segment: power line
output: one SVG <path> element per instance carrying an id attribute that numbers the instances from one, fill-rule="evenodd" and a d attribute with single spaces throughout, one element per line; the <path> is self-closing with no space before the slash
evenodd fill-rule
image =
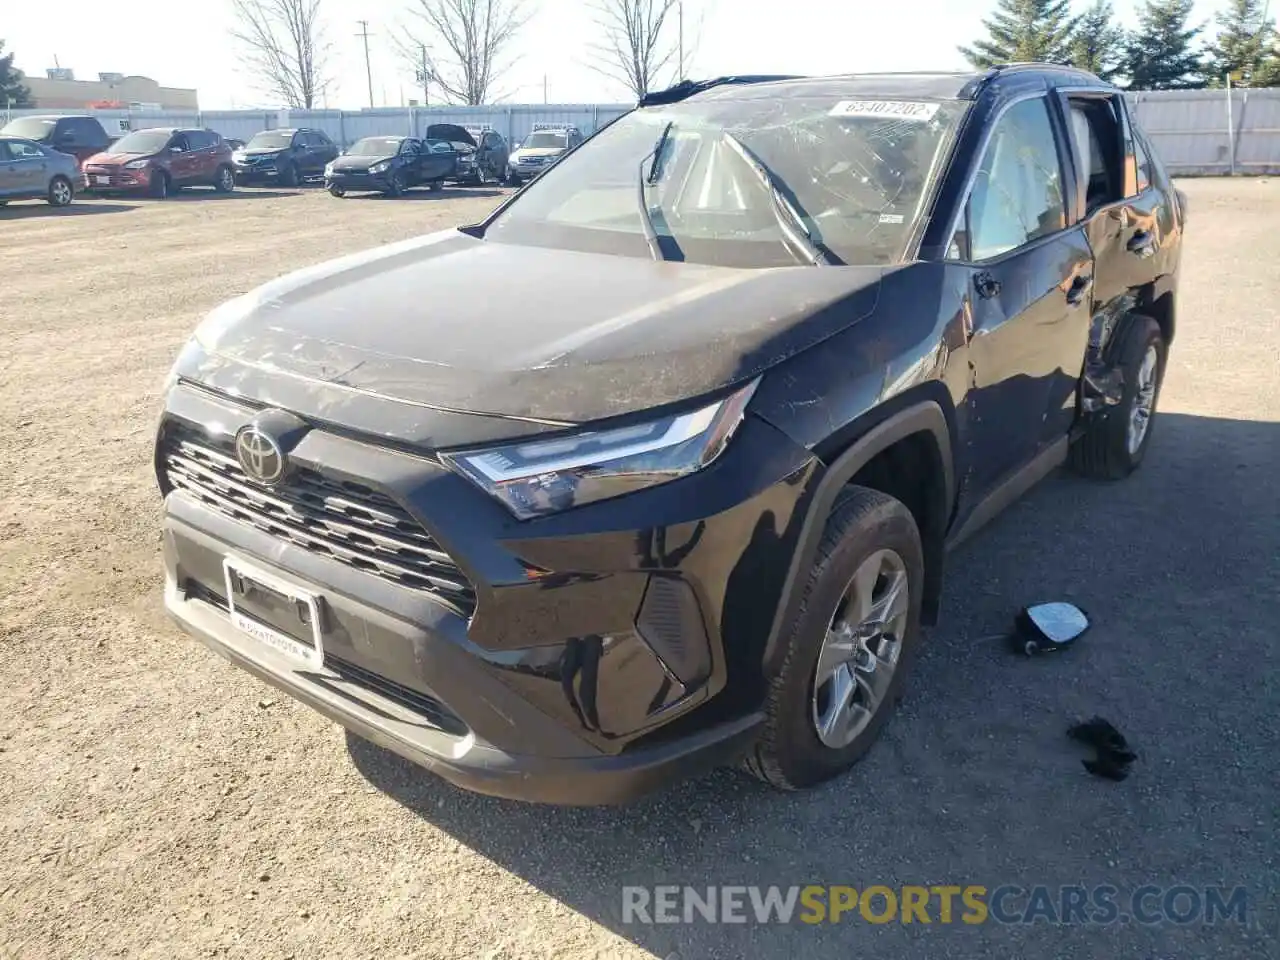
<path id="1" fill-rule="evenodd" d="M 357 23 L 361 25 L 362 30 L 357 36 L 362 38 L 363 42 L 366 67 L 369 101 L 370 108 L 374 108 L 374 98 L 371 71 L 370 56 L 368 40 L 370 35 L 368 31 L 368 20 L 358 20 Z"/>

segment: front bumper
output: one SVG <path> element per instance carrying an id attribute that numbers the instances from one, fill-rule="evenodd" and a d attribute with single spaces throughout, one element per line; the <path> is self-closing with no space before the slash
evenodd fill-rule
<path id="1" fill-rule="evenodd" d="M 493 795 L 544 802 L 590 804 L 621 802 L 741 754 L 759 731 L 762 690 L 758 664 L 800 524 L 815 461 L 764 423 L 749 417 L 723 457 L 704 472 L 658 488 L 521 524 L 468 481 L 423 458 L 314 428 L 289 454 L 300 471 L 323 470 L 336 483 L 373 488 L 402 505 L 475 586 L 473 608 L 390 577 L 357 555 L 357 538 L 315 550 L 325 518 L 290 536 L 288 511 L 258 518 L 254 490 L 235 478 L 205 494 L 171 483 L 171 436 L 209 429 L 231 437 L 256 411 L 181 384 L 169 393 L 156 456 L 166 505 L 163 531 L 167 610 L 181 627 L 217 652 L 350 729 L 465 788 Z M 292 658 L 241 632 L 228 615 L 223 561 L 239 559 L 318 597 L 323 605 L 323 666 Z M 263 503 L 284 496 L 275 488 L 259 495 Z M 236 486 L 239 506 L 225 507 Z M 352 530 L 351 513 L 337 527 Z"/>
<path id="2" fill-rule="evenodd" d="M 375 174 L 335 171 L 325 175 L 325 188 L 337 186 L 345 190 L 385 192 L 390 189 L 390 173 Z"/>
<path id="3" fill-rule="evenodd" d="M 275 163 L 246 165 L 237 163 L 233 163 L 237 183 L 259 182 L 276 179 L 279 175 L 279 169 Z"/>
<path id="4" fill-rule="evenodd" d="M 89 168 L 83 172 L 85 192 L 113 192 L 145 190 L 150 187 L 152 171 L 146 168 L 135 170 L 115 169 L 106 171 Z"/>

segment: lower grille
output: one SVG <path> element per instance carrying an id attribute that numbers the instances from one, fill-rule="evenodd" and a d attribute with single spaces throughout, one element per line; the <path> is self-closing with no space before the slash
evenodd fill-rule
<path id="1" fill-rule="evenodd" d="M 396 683 L 352 663 L 326 653 L 324 657 L 324 665 L 347 681 L 370 690 L 411 710 L 425 719 L 429 724 L 442 732 L 461 737 L 469 733 L 465 723 L 444 704 L 433 696 Z M 228 601 L 222 593 L 194 580 L 188 580 L 182 585 L 186 598 L 198 600 L 224 611 L 229 611 Z"/>
<path id="2" fill-rule="evenodd" d="M 215 436 L 174 421 L 166 425 L 161 452 L 164 473 L 171 487 L 189 495 L 215 511 L 294 544 L 392 582 L 430 594 L 467 618 L 475 612 L 475 591 L 465 575 L 420 524 L 393 499 L 360 483 L 334 478 L 308 468 L 296 468 L 281 485 L 269 489 L 256 486 L 247 478 L 234 454 L 234 440 L 228 436 Z"/>

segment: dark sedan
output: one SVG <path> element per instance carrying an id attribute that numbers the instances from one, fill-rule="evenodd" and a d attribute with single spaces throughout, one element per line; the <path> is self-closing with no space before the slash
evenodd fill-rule
<path id="1" fill-rule="evenodd" d="M 458 154 L 448 142 L 400 136 L 362 138 L 325 168 L 325 186 L 334 197 L 342 197 L 349 191 L 363 191 L 380 192 L 389 196 L 399 196 L 412 186 L 426 185 L 433 191 L 441 189 L 443 180 L 455 173 Z"/>

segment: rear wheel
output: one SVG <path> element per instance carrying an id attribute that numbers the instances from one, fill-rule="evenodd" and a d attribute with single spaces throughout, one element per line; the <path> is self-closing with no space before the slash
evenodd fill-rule
<path id="1" fill-rule="evenodd" d="M 63 176 L 55 176 L 51 181 L 48 189 L 47 200 L 50 205 L 56 207 L 63 207 L 71 204 L 74 198 L 74 188 L 69 179 Z"/>
<path id="2" fill-rule="evenodd" d="M 235 181 L 234 172 L 230 166 L 223 165 L 219 167 L 214 180 L 214 187 L 217 192 L 224 193 L 229 193 L 233 191 L 235 186 Z"/>
<path id="3" fill-rule="evenodd" d="M 1072 468 L 1082 475 L 1102 479 L 1124 479 L 1141 464 L 1150 440 L 1167 351 L 1159 325 L 1149 317 L 1135 315 L 1130 317 L 1118 343 L 1112 345 L 1115 361 L 1122 373 L 1123 387 L 1120 403 L 1105 409 L 1088 424 L 1084 433 L 1072 447 L 1070 461 Z"/>
<path id="4" fill-rule="evenodd" d="M 765 732 L 744 763 L 751 773 L 777 787 L 789 790 L 811 786 L 846 772 L 867 753 L 900 698 L 918 638 L 923 585 L 923 552 L 915 519 L 900 501 L 869 488 L 850 487 L 829 518 L 818 554 L 804 587 L 802 604 L 784 634 L 788 646 L 783 667 L 770 684 Z"/>

